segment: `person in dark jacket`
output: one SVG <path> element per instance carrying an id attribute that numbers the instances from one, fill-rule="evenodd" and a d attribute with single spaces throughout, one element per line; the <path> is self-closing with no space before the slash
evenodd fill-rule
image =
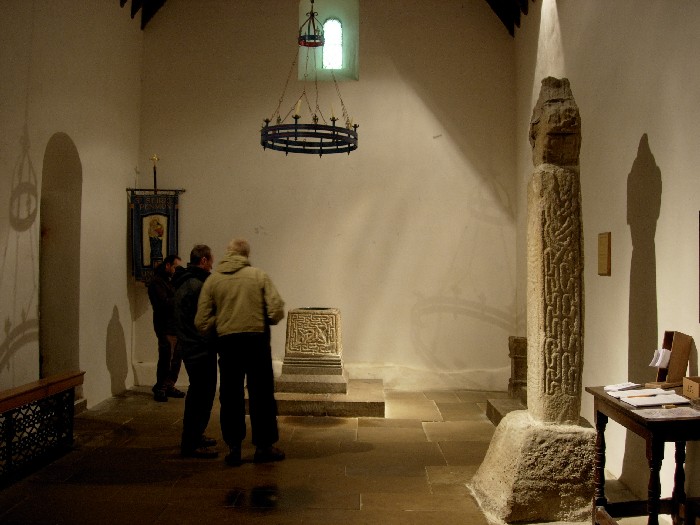
<path id="1" fill-rule="evenodd" d="M 217 363 L 215 343 L 215 336 L 202 337 L 194 326 L 194 322 L 200 292 L 204 282 L 209 277 L 213 263 L 212 251 L 207 245 L 199 244 L 193 247 L 187 269 L 174 277 L 173 284 L 176 290 L 174 308 L 177 335 L 182 357 L 190 382 L 185 401 L 181 447 L 181 453 L 183 457 L 212 458 L 217 456 L 218 452 L 212 448 L 216 444 L 216 440 L 205 436 L 204 432 L 209 422 L 216 392 L 217 380 Z"/>
<path id="2" fill-rule="evenodd" d="M 182 398 L 186 394 L 175 387 L 182 361 L 178 351 L 173 308 L 174 304 L 174 288 L 171 283 L 171 279 L 182 260 L 176 255 L 168 255 L 156 269 L 153 277 L 148 284 L 148 294 L 153 310 L 153 325 L 158 341 L 158 359 L 156 373 L 156 383 L 152 389 L 155 401 L 164 402 L 168 401 L 168 397 Z"/>

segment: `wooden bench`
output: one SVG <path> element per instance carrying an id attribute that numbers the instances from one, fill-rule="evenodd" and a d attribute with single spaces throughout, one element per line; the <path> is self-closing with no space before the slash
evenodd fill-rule
<path id="1" fill-rule="evenodd" d="M 59 374 L 24 385 L 0 392 L 0 481 L 4 482 L 38 464 L 42 464 L 53 459 L 70 450 L 73 444 L 73 425 L 75 394 L 75 388 L 83 383 L 84 372 L 77 371 Z"/>

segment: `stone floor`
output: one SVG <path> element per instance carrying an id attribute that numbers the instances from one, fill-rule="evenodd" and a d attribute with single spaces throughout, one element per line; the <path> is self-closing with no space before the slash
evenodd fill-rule
<path id="1" fill-rule="evenodd" d="M 247 439 L 243 446 L 244 465 L 233 469 L 223 463 L 224 446 L 218 460 L 181 459 L 179 449 L 183 399 L 172 399 L 167 403 L 155 403 L 147 389 L 137 389 L 105 402 L 75 417 L 75 449 L 42 469 L 0 490 L 0 523 L 8 525 L 59 524 L 273 524 L 438 524 L 485 525 L 489 524 L 464 485 L 474 474 L 485 454 L 495 427 L 485 416 L 486 398 L 505 397 L 505 393 L 462 391 L 436 392 L 412 392 L 386 391 L 386 418 L 349 418 L 286 416 L 279 417 L 281 438 L 278 446 L 286 451 L 287 460 L 273 464 L 252 464 L 253 447 Z M 220 439 L 217 402 L 208 434 Z M 635 519 L 619 522 L 628 525 L 647 522 Z"/>

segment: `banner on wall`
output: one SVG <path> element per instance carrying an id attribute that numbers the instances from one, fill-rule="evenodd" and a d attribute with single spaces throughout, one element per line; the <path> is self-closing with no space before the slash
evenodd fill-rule
<path id="1" fill-rule="evenodd" d="M 168 254 L 178 254 L 178 225 L 179 195 L 186 190 L 170 190 L 136 189 L 128 188 L 129 199 L 130 231 L 130 243 L 132 263 L 132 273 L 138 281 L 148 281 L 152 276 L 155 269 Z"/>

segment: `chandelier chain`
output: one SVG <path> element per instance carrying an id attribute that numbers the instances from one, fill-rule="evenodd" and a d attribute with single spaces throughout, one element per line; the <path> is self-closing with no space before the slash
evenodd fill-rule
<path id="1" fill-rule="evenodd" d="M 321 118 L 324 124 L 327 124 L 327 122 L 320 107 L 319 100 L 318 75 L 317 70 L 318 72 L 317 56 L 314 52 L 314 70 L 315 74 L 314 78 L 315 98 L 316 96 L 315 103 L 315 109 L 317 113 Z"/>
<path id="2" fill-rule="evenodd" d="M 335 87 L 335 89 L 341 104 L 341 108 L 343 117 L 347 125 L 351 124 L 350 123 L 350 118 L 340 92 L 338 83 L 334 74 L 334 71 L 331 69 L 330 71 L 332 76 Z"/>
<path id="3" fill-rule="evenodd" d="M 279 99 L 277 107 L 273 113 L 270 120 L 273 121 L 275 116 L 280 116 L 280 109 L 282 104 L 285 97 L 286 91 L 293 71 L 297 63 L 298 52 L 297 54 L 296 52 L 291 66 L 281 95 Z M 284 117 L 287 118 L 288 114 Z"/>

